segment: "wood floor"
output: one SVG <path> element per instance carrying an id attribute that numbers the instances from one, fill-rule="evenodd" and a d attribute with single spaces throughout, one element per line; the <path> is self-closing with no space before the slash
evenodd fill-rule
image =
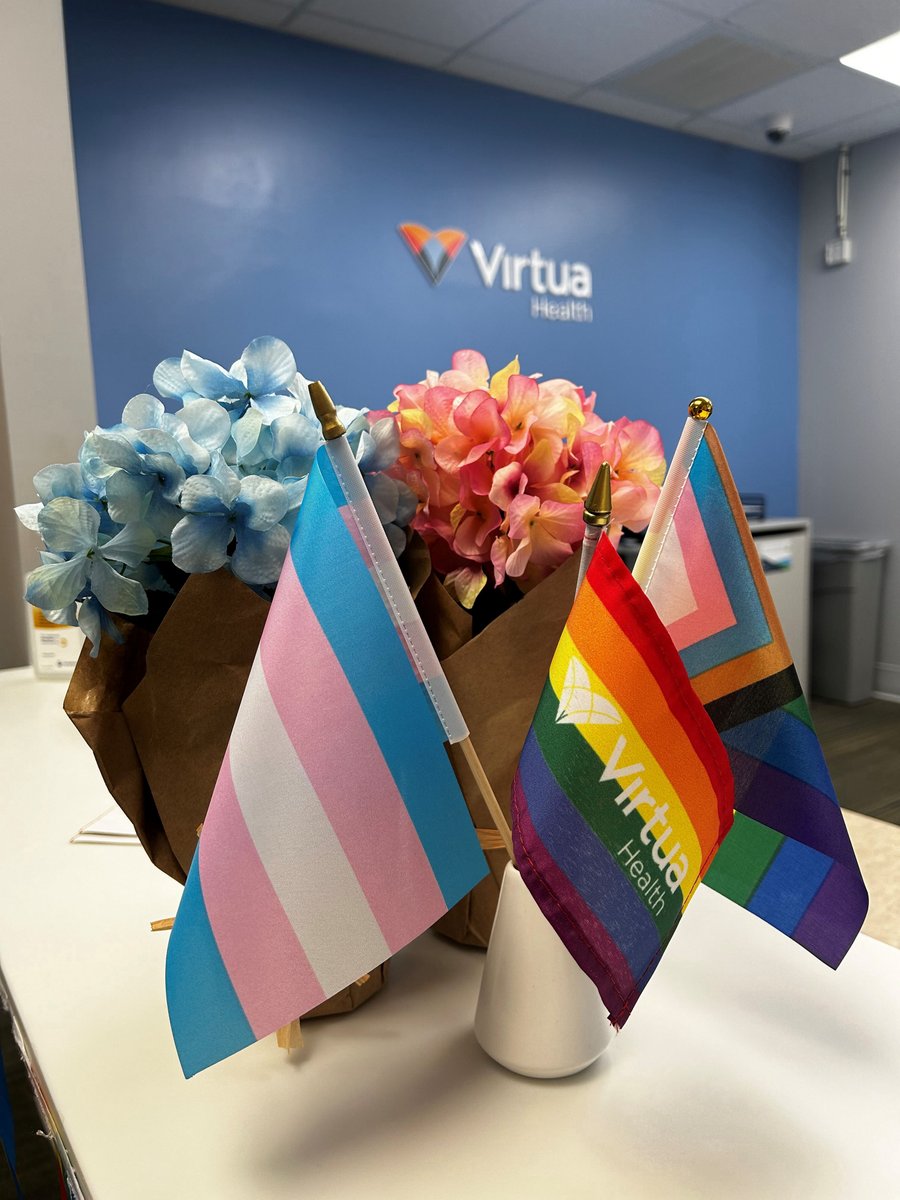
<path id="1" fill-rule="evenodd" d="M 835 790 L 841 806 L 900 826 L 900 704 L 872 699 L 861 705 L 851 707 L 818 701 L 811 703 L 812 716 L 831 774 Z"/>
<path id="2" fill-rule="evenodd" d="M 817 701 L 811 705 L 814 720 L 842 807 L 900 825 L 900 705 L 874 700 L 854 708 Z M 59 1192 L 54 1155 L 47 1141 L 34 1135 L 41 1125 L 32 1101 L 27 1078 L 12 1039 L 6 1014 L 0 1011 L 0 1039 L 16 1121 L 20 1180 L 27 1200 L 58 1200 Z M 0 1163 L 0 1200 L 16 1200 L 4 1164 Z"/>

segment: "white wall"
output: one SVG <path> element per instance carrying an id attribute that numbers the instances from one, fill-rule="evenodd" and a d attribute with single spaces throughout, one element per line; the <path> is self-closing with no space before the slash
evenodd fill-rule
<path id="1" fill-rule="evenodd" d="M 27 662 L 21 580 L 24 571 L 37 564 L 35 538 L 20 532 L 9 505 L 35 500 L 31 478 L 44 464 L 73 461 L 84 431 L 95 424 L 95 401 L 71 133 L 61 0 L 2 0 L 0 7 L 0 160 L 3 183 L 0 187 L 0 423 L 0 580 L 0 667 Z"/>
<path id="2" fill-rule="evenodd" d="M 836 153 L 822 156 L 804 165 L 802 184 L 802 230 L 800 276 L 800 334 L 799 485 L 800 511 L 813 518 L 815 534 L 891 538 L 894 548 L 888 562 L 876 677 L 876 689 L 900 699 L 900 137 L 899 133 L 853 147 L 848 229 L 853 241 L 854 261 L 845 267 L 826 269 L 823 264 L 823 243 L 834 235 Z"/>

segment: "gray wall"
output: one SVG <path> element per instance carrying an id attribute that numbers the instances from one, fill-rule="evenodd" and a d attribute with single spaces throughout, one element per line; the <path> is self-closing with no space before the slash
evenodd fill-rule
<path id="1" fill-rule="evenodd" d="M 31 480 L 36 471 L 49 463 L 73 461 L 84 431 L 95 424 L 95 402 L 73 154 L 61 5 L 60 0 L 0 0 L 0 154 L 4 183 L 0 190 L 0 563 L 0 668 L 27 662 L 22 574 L 38 563 L 36 537 L 21 530 L 10 506 L 36 500 Z"/>
<path id="2" fill-rule="evenodd" d="M 854 261 L 845 267 L 826 269 L 823 264 L 823 243 L 834 235 L 836 154 L 827 154 L 804 165 L 802 181 L 802 230 L 800 274 L 799 511 L 813 518 L 815 534 L 891 538 L 895 548 L 888 562 L 875 685 L 880 692 L 900 699 L 900 137 L 899 133 L 853 147 L 848 230 L 853 241 Z"/>

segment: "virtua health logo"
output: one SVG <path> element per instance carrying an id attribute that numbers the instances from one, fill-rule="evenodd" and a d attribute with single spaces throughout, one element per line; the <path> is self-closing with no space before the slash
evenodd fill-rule
<path id="1" fill-rule="evenodd" d="M 509 253 L 503 243 L 496 243 L 489 252 L 480 241 L 457 229 L 432 230 L 415 222 L 398 225 L 398 231 L 431 283 L 438 285 L 466 243 L 484 288 L 493 289 L 497 284 L 502 291 L 518 293 L 528 288 L 531 292 L 531 317 L 538 319 L 586 323 L 593 321 L 591 269 L 583 262 L 557 261 L 544 257 L 536 247 L 526 255 Z"/>

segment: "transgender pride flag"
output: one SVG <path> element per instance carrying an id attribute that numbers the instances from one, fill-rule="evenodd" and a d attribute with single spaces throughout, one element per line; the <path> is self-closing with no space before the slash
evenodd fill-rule
<path id="1" fill-rule="evenodd" d="M 832 967 L 837 967 L 859 931 L 867 911 L 868 897 L 822 753 L 729 468 L 713 428 L 690 418 L 675 454 L 634 571 L 680 654 L 694 689 L 720 735 L 729 756 L 735 787 L 735 822 L 703 882 L 773 925 Z"/>
<path id="2" fill-rule="evenodd" d="M 355 981 L 427 929 L 486 874 L 486 864 L 443 743 L 468 733 L 413 604 L 345 438 L 341 437 L 319 449 L 287 557 L 223 763 L 171 936 L 166 973 L 170 1021 L 184 1074 L 190 1076 L 283 1026 Z"/>

